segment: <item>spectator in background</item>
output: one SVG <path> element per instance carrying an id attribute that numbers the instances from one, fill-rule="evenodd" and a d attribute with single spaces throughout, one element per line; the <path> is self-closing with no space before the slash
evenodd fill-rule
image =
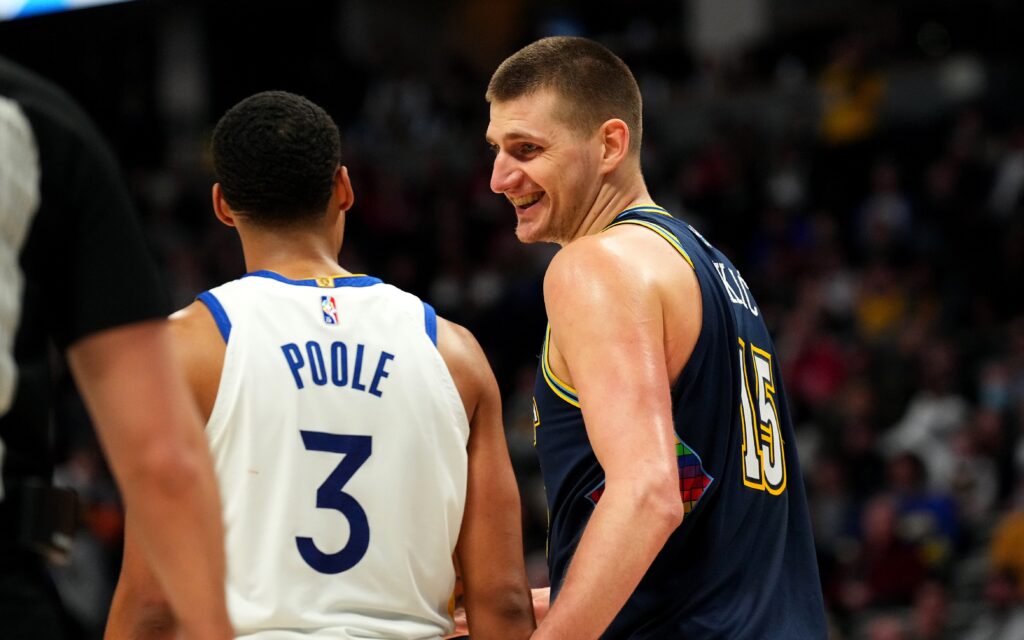
<path id="1" fill-rule="evenodd" d="M 949 613 L 949 599 L 946 590 L 941 583 L 934 581 L 927 581 L 916 591 L 910 623 L 912 640 L 945 640 L 951 637 L 948 633 Z"/>
<path id="2" fill-rule="evenodd" d="M 861 251 L 866 256 L 878 259 L 897 258 L 906 255 L 912 235 L 914 221 L 910 200 L 901 187 L 899 169 L 892 160 L 881 160 L 872 168 L 871 185 L 872 192 L 863 202 L 856 213 L 856 229 Z"/>
<path id="3" fill-rule="evenodd" d="M 1004 573 L 1012 577 L 1015 585 L 1024 585 L 1024 544 L 1020 544 L 1024 537 L 1024 510 L 1018 508 L 1001 517 L 995 526 L 989 546 L 989 558 L 992 571 L 997 574 Z M 1018 597 L 1024 597 L 1024 590 L 1020 590 Z"/>
<path id="4" fill-rule="evenodd" d="M 914 451 L 925 466 L 930 487 L 942 490 L 949 488 L 952 469 L 952 441 L 954 433 L 962 428 L 969 414 L 969 405 L 956 387 L 959 362 L 956 348 L 947 341 L 929 339 L 917 351 L 919 372 L 920 388 L 911 400 L 899 422 L 886 433 L 883 443 L 884 450 L 891 456 L 910 451 Z"/>
<path id="5" fill-rule="evenodd" d="M 842 569 L 843 574 L 838 591 L 839 605 L 847 611 L 856 611 L 871 606 L 910 605 L 916 591 L 926 577 L 926 570 L 915 547 L 901 537 L 897 528 L 898 508 L 894 500 L 886 496 L 880 496 L 871 499 L 864 508 L 861 523 L 861 534 L 856 555 Z"/>
<path id="6" fill-rule="evenodd" d="M 897 615 L 884 615 L 869 619 L 866 624 L 864 633 L 862 637 L 866 640 L 910 640 L 908 633 L 908 623 Z"/>
<path id="7" fill-rule="evenodd" d="M 831 60 L 819 78 L 818 84 L 822 99 L 821 135 L 825 142 L 832 145 L 841 145 L 863 141 L 875 131 L 878 120 L 878 110 L 885 93 L 886 82 L 883 75 L 871 67 L 870 58 L 871 50 L 865 37 L 859 34 L 852 34 L 837 44 Z"/>
<path id="8" fill-rule="evenodd" d="M 963 635 L 963 640 L 1016 640 L 1024 637 L 1024 608 L 1019 587 L 1018 573 L 1008 570 L 993 569 L 988 577 L 985 588 L 985 597 L 986 609 L 980 617 L 973 621 Z"/>
<path id="9" fill-rule="evenodd" d="M 904 452 L 889 460 L 887 477 L 889 493 L 896 500 L 898 528 L 902 537 L 913 545 L 915 553 L 929 570 L 941 570 L 947 567 L 959 540 L 960 526 L 955 503 L 948 494 L 929 488 L 927 470 L 921 457 L 911 452 Z"/>

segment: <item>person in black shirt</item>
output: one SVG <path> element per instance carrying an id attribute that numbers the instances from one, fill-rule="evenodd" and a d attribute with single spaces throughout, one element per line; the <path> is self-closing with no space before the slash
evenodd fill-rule
<path id="1" fill-rule="evenodd" d="M 51 405 L 49 351 L 51 341 L 65 356 L 94 423 L 126 504 L 127 527 L 135 532 L 188 638 L 229 638 L 232 634 L 225 607 L 223 534 L 217 490 L 197 410 L 188 395 L 169 346 L 165 316 L 168 309 L 112 153 L 83 112 L 57 87 L 15 64 L 0 57 L 0 468 L 0 616 L 4 638 L 59 638 L 58 605 L 43 568 L 44 554 L 67 552 L 75 502 L 49 485 L 53 467 L 49 429 Z"/>

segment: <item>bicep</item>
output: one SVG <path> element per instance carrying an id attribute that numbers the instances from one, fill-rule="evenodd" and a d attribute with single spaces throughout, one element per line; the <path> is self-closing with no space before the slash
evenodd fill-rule
<path id="1" fill-rule="evenodd" d="M 439 345 L 466 406 L 470 429 L 467 447 L 468 458 L 466 503 L 455 556 L 464 588 L 467 613 L 474 637 L 526 637 L 533 627 L 523 553 L 519 495 L 504 435 L 499 389 L 483 352 L 469 332 L 444 322 L 441 327 Z"/>
<path id="2" fill-rule="evenodd" d="M 166 443 L 193 440 L 192 428 L 200 434 L 198 417 L 172 352 L 170 334 L 165 320 L 156 320 L 127 325 L 95 334 L 79 340 L 68 349 L 68 362 L 119 481 L 127 470 L 152 461 L 141 457 L 148 454 L 159 458 L 167 450 Z"/>
<path id="3" fill-rule="evenodd" d="M 463 330 L 455 339 L 461 342 L 457 356 L 449 350 L 446 358 L 467 408 L 470 430 L 467 446 L 468 460 L 466 505 L 457 551 L 468 589 L 485 574 L 487 564 L 507 552 L 521 559 L 519 497 L 504 434 L 499 390 L 496 381 L 484 354 L 472 336 Z"/>
<path id="4" fill-rule="evenodd" d="M 672 454 L 674 442 L 669 379 L 666 367 L 665 324 L 661 301 L 653 284 L 636 277 L 605 255 L 595 257 L 585 255 L 579 260 L 569 260 L 557 265 L 545 282 L 545 297 L 551 323 L 552 339 L 565 362 L 578 396 L 591 445 L 608 478 L 634 477 L 641 471 L 667 475 L 673 473 Z"/>

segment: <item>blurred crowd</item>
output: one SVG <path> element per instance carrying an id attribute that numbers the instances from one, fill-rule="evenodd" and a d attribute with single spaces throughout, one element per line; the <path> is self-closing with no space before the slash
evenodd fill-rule
<path id="1" fill-rule="evenodd" d="M 756 46 L 695 51 L 684 36 L 683 3 L 614 3 L 629 19 L 605 19 L 571 1 L 542 12 L 536 2 L 496 3 L 522 20 L 499 56 L 540 35 L 571 32 L 599 38 L 633 67 L 645 97 L 644 168 L 650 190 L 660 204 L 695 226 L 739 265 L 773 331 L 793 416 L 834 637 L 871 640 L 1024 639 L 1024 304 L 1024 118 L 1011 107 L 1024 93 L 1024 83 L 1009 71 L 1022 55 L 1000 39 L 956 30 L 971 20 L 952 10 L 939 21 L 894 14 L 873 2 L 874 19 L 788 35 Z M 545 500 L 533 449 L 530 401 L 545 322 L 540 278 L 555 247 L 518 245 L 511 207 L 488 189 L 491 155 L 482 139 L 488 116 L 482 96 L 491 67 L 452 47 L 418 63 L 386 51 L 381 43 L 348 41 L 324 56 L 344 61 L 336 71 L 323 61 L 295 71 L 295 86 L 278 74 L 275 86 L 259 85 L 258 68 L 267 60 L 254 50 L 250 70 L 218 77 L 197 148 L 220 112 L 251 91 L 272 88 L 298 90 L 331 109 L 343 132 L 343 153 L 356 193 L 341 264 L 413 291 L 479 336 L 503 390 L 509 446 L 521 483 L 529 572 L 534 585 L 544 585 Z M 205 157 L 175 157 L 174 133 L 145 132 L 159 107 L 137 86 L 98 110 L 101 124 L 116 111 L 120 126 L 109 126 L 177 305 L 244 270 L 236 239 L 208 211 L 210 176 Z M 60 412 L 66 461 L 60 477 L 86 495 L 86 524 L 74 563 L 54 573 L 85 638 L 100 627 L 116 566 L 121 523 L 117 499 L 77 402 L 70 396 Z M 487 29 L 468 7 L 448 27 Z M 210 40 L 207 56 L 222 67 L 233 59 Z M 206 16 L 211 31 L 224 15 Z"/>

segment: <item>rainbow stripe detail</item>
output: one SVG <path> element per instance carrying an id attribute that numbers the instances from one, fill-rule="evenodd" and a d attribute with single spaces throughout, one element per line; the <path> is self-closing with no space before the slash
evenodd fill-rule
<path id="1" fill-rule="evenodd" d="M 699 455 L 691 449 L 677 437 L 676 452 L 680 486 L 680 492 L 684 510 L 684 517 L 690 513 L 697 504 L 704 492 L 713 480 L 703 468 Z"/>
<path id="2" fill-rule="evenodd" d="M 708 486 L 713 482 L 713 478 L 704 471 L 699 455 L 676 436 L 676 450 L 681 500 L 684 508 L 684 518 L 694 509 Z M 605 487 L 603 483 L 586 496 L 596 505 L 604 493 Z"/>

